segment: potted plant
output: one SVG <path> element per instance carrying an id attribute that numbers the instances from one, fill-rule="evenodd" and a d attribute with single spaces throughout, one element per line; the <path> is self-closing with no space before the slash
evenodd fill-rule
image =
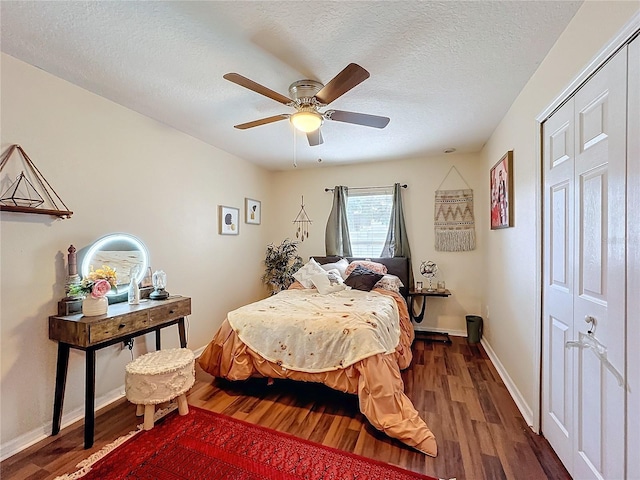
<path id="1" fill-rule="evenodd" d="M 304 265 L 302 258 L 297 253 L 297 247 L 298 243 L 285 238 L 279 246 L 272 244 L 267 245 L 265 261 L 265 273 L 262 277 L 262 281 L 269 286 L 272 295 L 288 288 L 294 281 L 293 274 Z"/>

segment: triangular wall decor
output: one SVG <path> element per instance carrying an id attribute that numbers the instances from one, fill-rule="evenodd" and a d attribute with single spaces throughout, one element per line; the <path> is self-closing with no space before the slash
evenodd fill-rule
<path id="1" fill-rule="evenodd" d="M 7 164 L 12 154 L 16 151 L 20 153 L 37 186 L 28 180 L 23 170 L 14 181 L 0 196 L 0 210 L 21 213 L 45 214 L 64 218 L 68 218 L 73 214 L 38 169 L 20 145 L 14 144 L 7 150 L 0 163 L 0 173 Z M 44 204 L 46 199 L 54 208 L 39 208 Z M 64 209 L 57 206 L 59 202 Z"/>

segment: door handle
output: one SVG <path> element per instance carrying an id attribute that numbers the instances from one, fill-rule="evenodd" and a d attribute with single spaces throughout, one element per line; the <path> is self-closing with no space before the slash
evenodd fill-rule
<path id="1" fill-rule="evenodd" d="M 587 333 L 592 335 L 596 333 L 595 332 L 597 324 L 597 319 L 594 317 L 590 315 L 586 315 L 584 319 L 586 323 L 591 325 L 591 326 Z"/>

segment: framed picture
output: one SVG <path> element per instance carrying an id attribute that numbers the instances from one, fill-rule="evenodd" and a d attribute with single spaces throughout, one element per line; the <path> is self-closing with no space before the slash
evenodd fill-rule
<path id="1" fill-rule="evenodd" d="M 239 209 L 233 207 L 223 206 L 219 205 L 219 234 L 224 235 L 239 235 Z"/>
<path id="2" fill-rule="evenodd" d="M 260 201 L 248 198 L 245 198 L 245 223 L 250 224 L 261 224 L 261 203 Z"/>
<path id="3" fill-rule="evenodd" d="M 509 151 L 491 168 L 490 175 L 491 223 L 491 229 L 497 229 L 513 227 L 514 223 L 514 210 L 513 206 L 514 202 L 513 173 L 513 151 Z"/>

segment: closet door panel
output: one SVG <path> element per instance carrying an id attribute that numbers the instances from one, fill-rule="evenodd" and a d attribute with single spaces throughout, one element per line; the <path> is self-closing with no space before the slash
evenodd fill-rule
<path id="1" fill-rule="evenodd" d="M 626 142 L 626 48 L 617 54 L 575 94 L 576 149 L 575 166 L 576 251 L 574 255 L 576 292 L 574 299 L 574 332 L 577 340 L 590 331 L 606 352 L 597 352 L 590 348 L 575 349 L 574 419 L 576 447 L 573 476 L 581 479 L 624 478 L 625 450 L 625 391 L 597 353 L 606 353 L 606 359 L 617 372 L 625 372 L 625 294 Z"/>
<path id="2" fill-rule="evenodd" d="M 544 149 L 543 153 L 544 171 L 544 247 L 543 289 L 546 300 L 543 304 L 543 371 L 542 432 L 569 470 L 573 460 L 573 439 L 574 421 L 573 402 L 574 354 L 564 346 L 574 338 L 573 314 L 574 278 L 573 263 L 574 249 L 574 121 L 574 103 L 572 99 L 563 105 L 543 126 Z"/>
<path id="3" fill-rule="evenodd" d="M 627 479 L 640 480 L 640 418 L 640 38 L 636 38 L 628 47 L 628 95 L 627 156 L 628 160 L 627 187 L 628 196 L 627 201 L 627 263 L 628 267 L 627 296 L 627 378 L 629 385 L 627 397 Z"/>

